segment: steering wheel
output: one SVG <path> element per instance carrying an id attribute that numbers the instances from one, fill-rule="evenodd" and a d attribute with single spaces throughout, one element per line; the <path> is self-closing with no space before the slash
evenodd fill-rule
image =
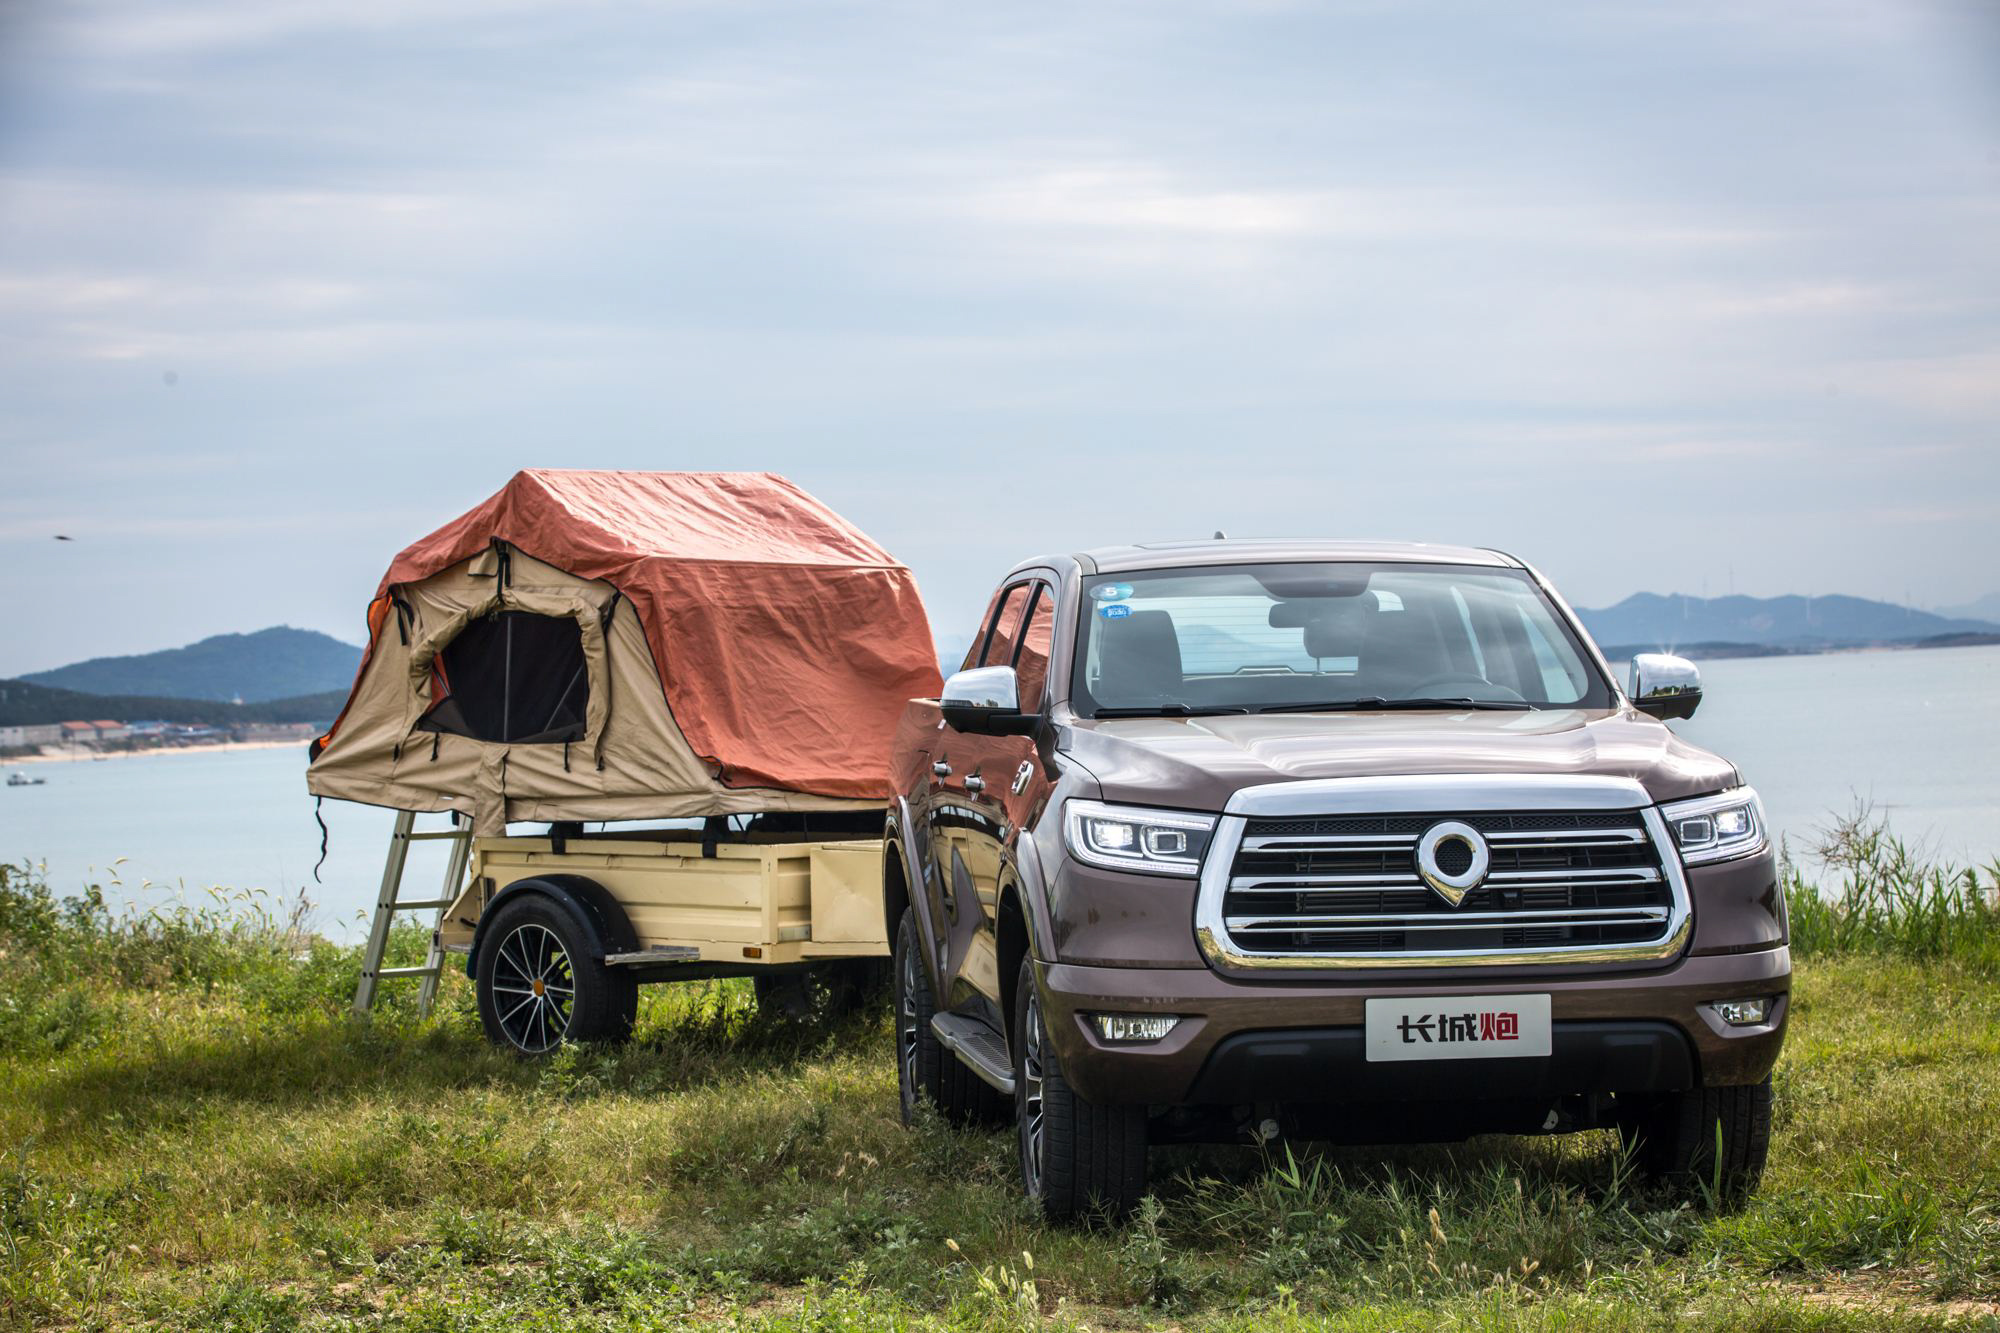
<path id="1" fill-rule="evenodd" d="M 1526 702 L 1525 697 L 1518 692 L 1471 673 L 1446 673 L 1430 677 L 1411 686 L 1409 690 L 1410 697 L 1438 697 L 1455 698 L 1459 695 L 1437 693 L 1451 689 L 1469 687 L 1464 696 L 1477 701 L 1506 702 Z"/>

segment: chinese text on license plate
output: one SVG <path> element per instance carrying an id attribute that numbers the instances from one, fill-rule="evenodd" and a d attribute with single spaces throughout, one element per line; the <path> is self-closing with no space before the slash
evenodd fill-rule
<path id="1" fill-rule="evenodd" d="M 1365 1004 L 1366 1053 L 1369 1061 L 1546 1056 L 1551 1052 L 1550 996 L 1546 994 L 1370 999 Z"/>

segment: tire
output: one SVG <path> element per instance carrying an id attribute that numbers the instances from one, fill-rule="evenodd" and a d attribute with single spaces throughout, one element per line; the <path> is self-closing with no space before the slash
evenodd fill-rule
<path id="1" fill-rule="evenodd" d="M 482 938 L 476 981 L 476 996 L 484 1031 L 492 1043 L 527 1057 L 545 1055 L 565 1041 L 620 1041 L 630 1036 L 636 1016 L 637 983 L 591 960 L 594 943 L 560 905 L 536 893 L 503 905 Z"/>
<path id="2" fill-rule="evenodd" d="M 897 931 L 893 959 L 893 1008 L 897 1049 L 900 1115 L 905 1126 L 915 1123 L 919 1101 L 929 1099 L 949 1122 L 957 1125 L 994 1124 L 1005 1120 L 1006 1101 L 940 1044 L 930 1023 L 937 1010 L 924 960 L 914 908 L 906 908 Z"/>
<path id="3" fill-rule="evenodd" d="M 1652 1098 L 1623 1130 L 1623 1137 L 1648 1177 L 1680 1197 L 1731 1204 L 1740 1202 L 1756 1189 L 1768 1157 L 1772 1112 L 1772 1085 L 1769 1077 L 1754 1085 L 1696 1089 Z"/>
<path id="4" fill-rule="evenodd" d="M 787 1021 L 805 1023 L 836 1020 L 851 1013 L 861 1005 L 861 992 L 856 973 L 842 961 L 789 972 L 760 974 L 753 977 L 753 986 L 760 1012 Z"/>
<path id="5" fill-rule="evenodd" d="M 1031 959 L 1023 958 L 1016 987 L 1015 1065 L 1017 1140 L 1024 1189 L 1047 1221 L 1062 1222 L 1093 1216 L 1120 1222 L 1133 1213 L 1145 1191 L 1147 1166 L 1147 1118 L 1144 1106 L 1091 1104 L 1074 1092 L 1063 1076 L 1053 1044 L 1048 1041 Z"/>
<path id="6" fill-rule="evenodd" d="M 846 960 L 840 965 L 847 970 L 856 988 L 856 1006 L 862 1008 L 889 1004 L 892 990 L 892 959 L 885 957 Z"/>

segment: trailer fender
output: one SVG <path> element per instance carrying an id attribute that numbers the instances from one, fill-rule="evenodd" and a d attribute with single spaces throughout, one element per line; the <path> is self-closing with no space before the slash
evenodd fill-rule
<path id="1" fill-rule="evenodd" d="M 538 876 L 515 881 L 500 891 L 482 912 L 465 964 L 468 977 L 476 978 L 478 961 L 487 925 L 497 914 L 495 909 L 513 900 L 516 895 L 531 894 L 549 899 L 573 919 L 591 942 L 591 961 L 601 963 L 606 954 L 637 951 L 637 935 L 621 905 L 609 891 L 595 881 L 581 875 L 559 874 Z"/>

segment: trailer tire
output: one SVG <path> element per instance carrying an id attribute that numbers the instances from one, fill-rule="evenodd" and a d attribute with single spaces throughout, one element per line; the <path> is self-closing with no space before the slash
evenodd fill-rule
<path id="1" fill-rule="evenodd" d="M 604 967 L 592 940 L 568 910 L 542 893 L 528 893 L 502 905 L 482 937 L 475 980 L 476 997 L 483 1027 L 490 1042 L 526 1057 L 548 1054 L 565 1041 L 616 1041 L 629 1037 L 636 1017 L 637 983 Z"/>
<path id="2" fill-rule="evenodd" d="M 900 1112 L 904 1125 L 914 1124 L 919 1102 L 929 1098 L 949 1122 L 960 1125 L 1003 1123 L 1006 1109 L 1004 1100 L 940 1043 L 930 1023 L 936 1012 L 914 908 L 906 908 L 896 935 L 893 958 L 893 1013 L 897 1047 Z"/>
<path id="3" fill-rule="evenodd" d="M 858 975 L 846 959 L 792 971 L 755 975 L 753 985 L 760 1013 L 787 1021 L 804 1023 L 838 1020 L 855 1011 L 862 1004 L 863 994 Z"/>

